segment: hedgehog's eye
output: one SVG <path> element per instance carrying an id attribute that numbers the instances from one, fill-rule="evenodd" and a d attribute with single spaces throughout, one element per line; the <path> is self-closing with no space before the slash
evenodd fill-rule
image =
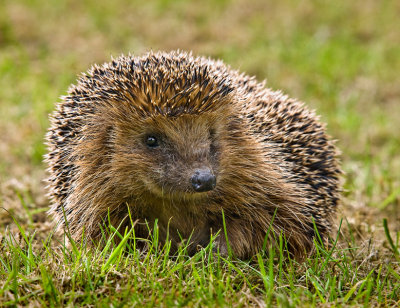
<path id="1" fill-rule="evenodd" d="M 153 148 L 158 147 L 159 145 L 158 141 L 156 137 L 150 135 L 146 137 L 145 142 L 148 147 Z"/>

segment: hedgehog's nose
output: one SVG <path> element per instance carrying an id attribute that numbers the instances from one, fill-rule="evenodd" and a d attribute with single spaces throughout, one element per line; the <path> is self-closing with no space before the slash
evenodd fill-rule
<path id="1" fill-rule="evenodd" d="M 191 178 L 191 182 L 193 189 L 197 192 L 204 192 L 209 191 L 215 188 L 216 184 L 216 179 L 215 175 L 213 175 L 210 169 L 197 169 L 194 174 Z"/>

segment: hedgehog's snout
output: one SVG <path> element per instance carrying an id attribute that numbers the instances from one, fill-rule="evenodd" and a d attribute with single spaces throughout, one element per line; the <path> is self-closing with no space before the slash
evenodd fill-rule
<path id="1" fill-rule="evenodd" d="M 216 185 L 216 177 L 209 168 L 205 168 L 203 169 L 196 169 L 193 175 L 190 180 L 191 184 L 193 188 L 196 192 L 204 192 L 209 191 L 214 189 Z"/>

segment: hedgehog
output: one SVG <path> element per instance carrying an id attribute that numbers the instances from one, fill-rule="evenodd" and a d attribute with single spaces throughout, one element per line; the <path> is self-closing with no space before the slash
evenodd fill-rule
<path id="1" fill-rule="evenodd" d="M 186 243 L 189 255 L 208 245 L 212 237 L 213 250 L 225 254 L 231 253 L 241 259 L 250 258 L 266 247 L 276 247 L 280 238 L 284 238 L 286 250 L 295 256 L 302 256 L 314 250 L 316 238 L 326 242 L 332 227 L 332 222 L 340 197 L 340 169 L 335 141 L 326 134 L 326 129 L 314 112 L 306 108 L 304 104 L 278 91 L 271 90 L 254 78 L 230 68 L 222 62 L 180 51 L 153 52 L 140 56 L 122 56 L 100 66 L 95 64 L 69 88 L 67 95 L 62 97 L 51 117 L 51 126 L 47 134 L 48 189 L 52 205 L 50 211 L 59 231 L 68 230 L 75 241 L 101 242 L 105 223 L 121 228 L 133 227 L 137 238 L 148 238 L 153 227 L 157 225 L 160 243 L 169 241 L 173 250 Z"/>

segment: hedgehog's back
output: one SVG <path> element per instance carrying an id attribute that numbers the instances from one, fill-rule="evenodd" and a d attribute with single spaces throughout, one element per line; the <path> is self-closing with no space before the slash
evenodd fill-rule
<path id="1" fill-rule="evenodd" d="M 253 99 L 247 101 L 242 107 L 242 111 L 248 120 L 253 134 L 257 135 L 266 150 L 265 160 L 289 171 L 290 176 L 288 180 L 296 185 L 307 198 L 307 206 L 306 211 L 313 216 L 321 234 L 330 229 L 331 221 L 340 200 L 340 179 L 341 171 L 338 160 L 339 153 L 332 140 L 326 133 L 326 127 L 319 120 L 314 111 L 310 111 L 303 103 L 290 98 L 279 91 L 274 91 L 265 88 L 263 84 L 258 84 L 252 79 L 246 76 L 238 76 L 238 83 Z"/>

